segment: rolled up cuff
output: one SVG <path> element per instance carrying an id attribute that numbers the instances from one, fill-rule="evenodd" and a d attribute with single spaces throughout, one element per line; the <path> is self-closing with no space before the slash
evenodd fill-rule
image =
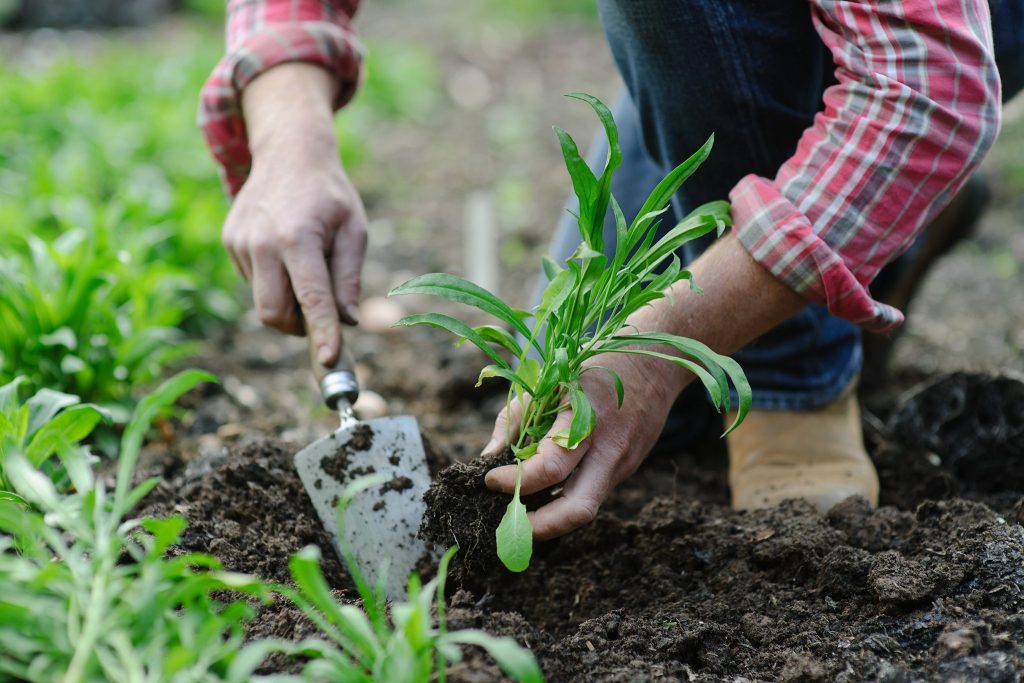
<path id="1" fill-rule="evenodd" d="M 321 65 L 337 77 L 338 93 L 334 103 L 335 111 L 351 100 L 358 88 L 363 50 L 351 30 L 333 23 L 316 21 L 270 24 L 240 41 L 217 65 L 201 91 L 198 121 L 211 152 L 220 165 L 222 178 L 228 192 L 232 197 L 238 192 L 249 174 L 252 160 L 241 105 L 241 93 L 251 81 L 274 66 L 288 62 L 302 62 Z"/>
<path id="2" fill-rule="evenodd" d="M 770 181 L 755 175 L 748 175 L 739 182 L 730 194 L 735 233 L 741 243 L 756 261 L 767 269 L 777 278 L 810 302 L 825 305 L 829 312 L 873 332 L 887 332 L 902 324 L 904 317 L 900 310 L 872 299 L 865 282 L 861 282 L 845 263 L 840 253 L 820 238 L 808 218 L 776 189 Z"/>

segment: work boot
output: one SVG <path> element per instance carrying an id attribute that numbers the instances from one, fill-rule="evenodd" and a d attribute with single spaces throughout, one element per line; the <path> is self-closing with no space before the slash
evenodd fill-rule
<path id="1" fill-rule="evenodd" d="M 879 490 L 878 476 L 864 446 L 855 380 L 846 389 L 836 401 L 821 409 L 801 411 L 752 410 L 741 425 L 727 437 L 729 456 L 729 476 L 733 510 L 748 510 L 772 507 L 787 499 L 804 499 L 823 513 L 849 496 L 858 495 L 877 506 Z"/>

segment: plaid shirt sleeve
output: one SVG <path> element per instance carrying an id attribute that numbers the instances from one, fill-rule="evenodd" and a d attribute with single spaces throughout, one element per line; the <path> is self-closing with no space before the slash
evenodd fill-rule
<path id="1" fill-rule="evenodd" d="M 827 305 L 830 312 L 872 331 L 888 331 L 903 323 L 902 312 L 872 299 L 867 286 L 883 266 L 908 248 L 918 234 L 955 195 L 995 140 L 1000 120 L 1000 86 L 994 60 L 987 0 L 810 0 L 815 26 L 834 58 L 838 83 L 824 92 L 824 109 L 800 140 L 796 151 L 772 180 L 752 175 L 742 179 L 731 193 L 736 235 L 752 257 L 806 299 Z"/>
<path id="2" fill-rule="evenodd" d="M 362 51 L 351 27 L 351 20 L 359 4 L 358 0 L 228 0 L 226 30 L 227 53 L 217 65 L 201 91 L 198 121 L 211 152 L 219 163 L 226 188 L 232 196 L 238 192 L 250 172 L 251 158 L 241 106 L 241 93 L 252 80 L 272 67 L 285 62 L 299 61 L 321 65 L 336 75 L 339 85 L 335 108 L 340 108 L 353 96 L 359 81 Z"/>

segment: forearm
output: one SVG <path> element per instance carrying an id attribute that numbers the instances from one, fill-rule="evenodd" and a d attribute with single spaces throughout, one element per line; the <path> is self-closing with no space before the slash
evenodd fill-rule
<path id="1" fill-rule="evenodd" d="M 272 160 L 277 164 L 298 157 L 308 161 L 311 155 L 326 160 L 337 160 L 337 146 L 333 124 L 333 103 L 338 89 L 337 80 L 325 69 L 317 65 L 295 62 L 278 65 L 258 77 L 242 93 L 242 107 L 254 163 L 259 164 L 262 159 Z"/>
<path id="2" fill-rule="evenodd" d="M 642 331 L 662 331 L 698 340 L 719 353 L 731 354 L 798 312 L 808 302 L 753 259 L 734 236 L 729 235 L 719 240 L 691 265 L 692 279 L 702 287 L 703 293 L 693 292 L 688 281 L 680 281 L 671 288 L 672 295 L 638 311 L 627 323 Z M 664 368 L 669 396 L 675 396 L 695 377 L 680 367 Z"/>

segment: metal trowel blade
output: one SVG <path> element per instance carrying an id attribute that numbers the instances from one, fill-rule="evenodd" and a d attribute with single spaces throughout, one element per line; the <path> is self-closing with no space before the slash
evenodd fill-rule
<path id="1" fill-rule="evenodd" d="M 390 599 L 405 599 L 408 576 L 425 560 L 432 558 L 427 544 L 417 537 L 417 531 L 426 509 L 423 497 L 431 482 L 421 435 L 415 417 L 399 416 L 344 424 L 339 430 L 309 445 L 295 456 L 295 464 L 300 478 L 324 527 L 329 531 L 340 557 L 337 534 L 336 505 L 344 489 L 361 476 L 384 473 L 386 482 L 357 494 L 345 512 L 346 541 L 363 575 L 373 586 L 379 582 L 384 571 L 384 588 Z"/>

